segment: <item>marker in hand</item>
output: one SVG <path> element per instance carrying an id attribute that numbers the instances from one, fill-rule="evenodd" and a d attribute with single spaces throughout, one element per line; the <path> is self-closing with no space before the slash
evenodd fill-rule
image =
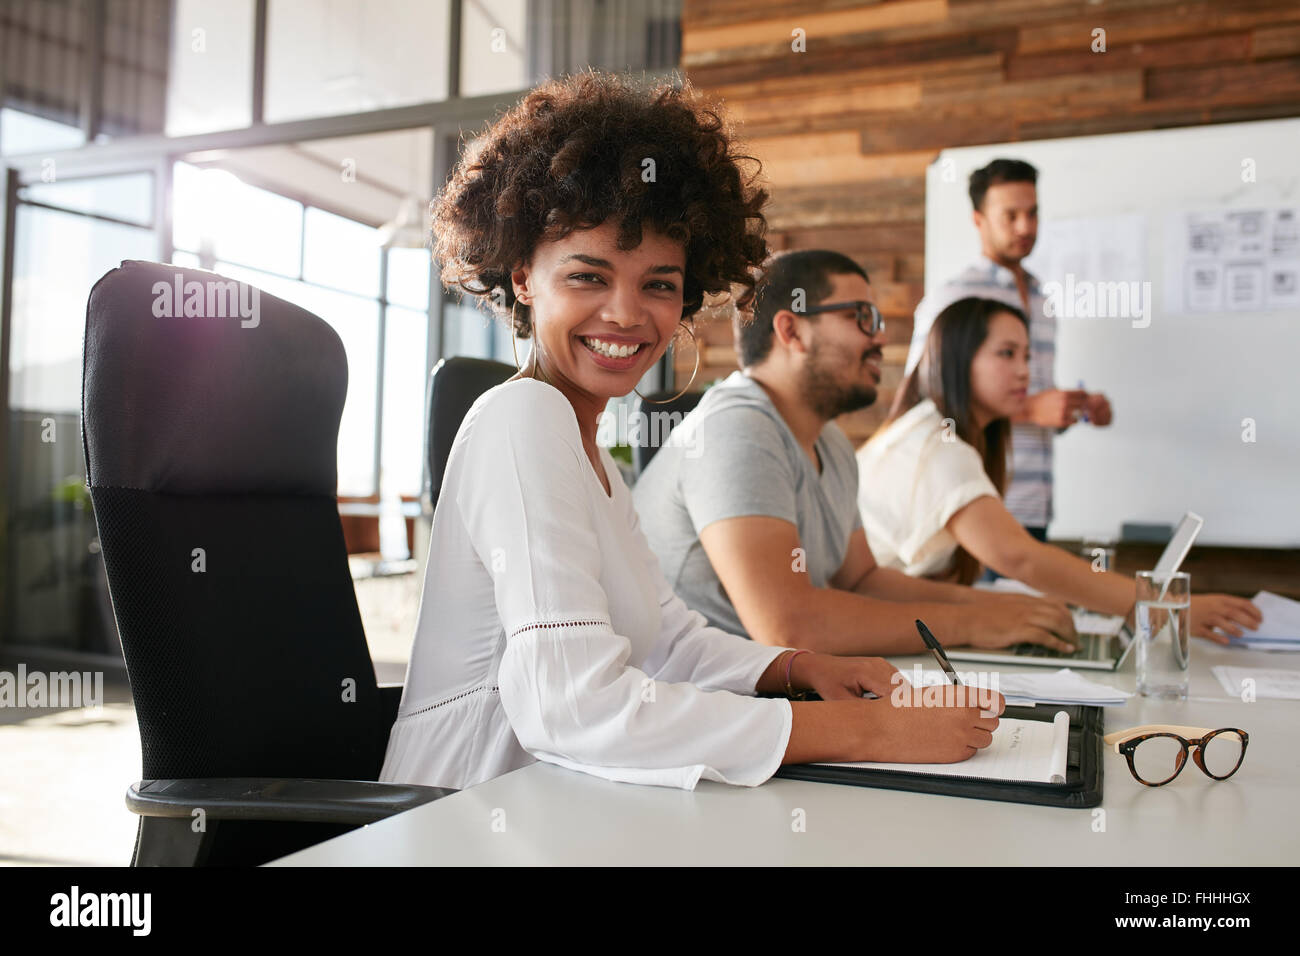
<path id="1" fill-rule="evenodd" d="M 1086 404 L 1081 412 L 1079 420 L 1085 423 L 1089 422 Z M 1078 385 L 1078 390 L 1086 392 L 1086 387 L 1084 381 L 1080 378 Z"/>

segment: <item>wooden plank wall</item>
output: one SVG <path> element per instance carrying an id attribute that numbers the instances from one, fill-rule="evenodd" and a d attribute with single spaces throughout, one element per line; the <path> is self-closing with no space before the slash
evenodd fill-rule
<path id="1" fill-rule="evenodd" d="M 772 198 L 768 214 L 772 249 L 825 247 L 850 255 L 867 270 L 888 323 L 889 342 L 880 401 L 840 422 L 857 445 L 882 421 L 898 382 L 911 333 L 911 312 L 924 290 L 924 170 L 945 147 L 1238 121 L 1300 115 L 1300 3 L 1292 0 L 906 0 L 799 2 L 792 0 L 684 0 L 681 68 L 697 88 L 723 99 L 752 155 L 760 159 Z M 702 359 L 697 388 L 737 367 L 729 322 L 701 322 Z M 694 357 L 688 345 L 677 354 L 679 381 L 689 377 Z M 792 51 L 792 30 L 805 31 L 807 52 Z M 1092 52 L 1095 29 L 1105 29 L 1106 52 Z"/>

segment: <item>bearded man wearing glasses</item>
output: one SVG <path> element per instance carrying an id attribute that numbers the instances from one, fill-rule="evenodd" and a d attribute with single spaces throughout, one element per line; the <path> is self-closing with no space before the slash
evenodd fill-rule
<path id="1" fill-rule="evenodd" d="M 876 564 L 864 532 L 858 506 L 858 470 L 853 447 L 833 419 L 877 400 L 885 328 L 866 272 L 850 258 L 827 249 L 782 252 L 766 262 L 755 288 L 737 301 L 736 342 L 742 368 L 707 391 L 696 408 L 674 430 L 637 481 L 633 494 L 642 529 L 677 595 L 719 627 L 769 645 L 798 647 L 839 655 L 924 653 L 914 620 L 921 619 L 947 644 L 998 647 L 1029 641 L 1068 652 L 1076 637 L 1070 613 L 1058 602 L 914 578 Z"/>

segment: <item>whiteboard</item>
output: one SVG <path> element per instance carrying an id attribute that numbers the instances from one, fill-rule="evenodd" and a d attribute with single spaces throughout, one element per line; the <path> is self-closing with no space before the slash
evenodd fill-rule
<path id="1" fill-rule="evenodd" d="M 967 189 L 969 173 L 998 157 L 1023 159 L 1038 167 L 1039 240 L 1026 266 L 1044 281 L 1054 279 L 1034 267 L 1061 268 L 1063 239 L 1077 226 L 1096 262 L 1115 252 L 1114 269 L 1136 258 L 1152 293 L 1148 327 L 1123 318 L 1058 317 L 1056 385 L 1105 392 L 1115 412 L 1110 428 L 1076 425 L 1055 439 L 1053 537 L 1118 539 L 1122 521 L 1174 523 L 1189 509 L 1206 518 L 1199 544 L 1300 547 L 1300 312 L 1291 307 L 1248 311 L 1188 312 L 1168 305 L 1183 300 L 1166 271 L 1167 225 L 1193 212 L 1300 206 L 1300 118 L 957 148 L 943 151 L 926 173 L 926 291 L 931 291 L 980 255 Z M 1253 161 L 1254 182 L 1243 181 L 1245 160 Z"/>

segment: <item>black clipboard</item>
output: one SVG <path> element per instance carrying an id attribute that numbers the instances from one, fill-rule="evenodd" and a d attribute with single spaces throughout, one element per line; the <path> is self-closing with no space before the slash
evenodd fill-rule
<path id="1" fill-rule="evenodd" d="M 782 766 L 774 775 L 780 778 L 918 792 L 1047 806 L 1083 809 L 1098 806 L 1102 800 L 1102 763 L 1104 724 L 1103 707 L 1040 704 L 1036 707 L 1008 706 L 1002 716 L 1028 720 L 1052 721 L 1058 711 L 1065 711 L 1071 720 L 1068 739 L 1066 783 L 1062 784 L 1000 781 L 974 778 L 947 777 L 862 768 L 831 767 L 806 764 Z"/>

